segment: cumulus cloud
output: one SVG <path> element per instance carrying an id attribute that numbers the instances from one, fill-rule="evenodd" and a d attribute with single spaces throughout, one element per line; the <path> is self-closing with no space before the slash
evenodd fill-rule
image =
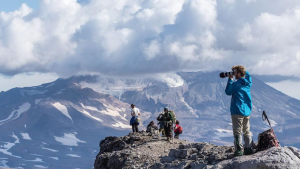
<path id="1" fill-rule="evenodd" d="M 295 0 L 282 1 L 276 0 L 257 1 L 253 0 L 238 1 L 234 0 L 130 0 L 91 0 L 87 1 L 65 0 L 41 0 L 39 9 L 35 10 L 24 4 L 17 10 L 12 12 L 1 12 L 0 17 L 0 73 L 10 75 L 27 72 L 51 72 L 63 76 L 93 72 L 109 75 L 137 75 L 174 72 L 178 71 L 213 70 L 228 70 L 233 64 L 243 64 L 255 74 L 269 74 L 298 75 L 300 70 L 297 65 L 300 61 L 300 52 L 297 48 L 300 44 L 299 36 L 300 32 L 298 28 L 300 17 L 299 2 Z M 170 84 L 181 83 L 176 77 L 168 76 Z"/>
<path id="2" fill-rule="evenodd" d="M 170 87 L 178 87 L 183 85 L 184 84 L 184 80 L 178 75 L 173 73 L 158 73 L 157 75 L 152 77 L 153 78 L 161 81 L 165 83 Z"/>
<path id="3" fill-rule="evenodd" d="M 267 13 L 262 14 L 254 20 L 251 24 L 247 23 L 241 30 L 238 35 L 239 41 L 244 47 L 247 55 L 252 55 L 253 59 L 252 61 L 251 68 L 260 70 L 259 74 L 272 74 L 299 75 L 300 71 L 298 67 L 300 63 L 300 48 L 299 50 L 300 40 L 299 41 L 300 33 L 299 27 L 300 21 L 300 8 L 296 8 L 281 15 L 275 15 Z"/>

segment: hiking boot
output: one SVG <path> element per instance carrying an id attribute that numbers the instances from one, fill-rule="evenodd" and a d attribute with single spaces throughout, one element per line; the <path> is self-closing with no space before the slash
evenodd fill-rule
<path id="1" fill-rule="evenodd" d="M 244 154 L 243 151 L 235 151 L 234 156 L 242 156 Z"/>
<path id="2" fill-rule="evenodd" d="M 250 148 L 244 148 L 244 153 L 245 155 L 249 155 L 253 154 L 253 150 Z"/>

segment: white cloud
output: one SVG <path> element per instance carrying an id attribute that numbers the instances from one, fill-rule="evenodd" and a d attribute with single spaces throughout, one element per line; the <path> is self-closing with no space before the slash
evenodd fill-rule
<path id="1" fill-rule="evenodd" d="M 147 74 L 173 72 L 183 70 L 228 70 L 233 64 L 244 64 L 252 73 L 269 74 L 299 75 L 299 34 L 300 10 L 295 6 L 300 6 L 300 2 L 295 0 L 282 1 L 278 0 L 267 0 L 263 1 L 249 0 L 240 1 L 232 0 L 115 0 L 91 0 L 84 3 L 79 3 L 75 0 L 40 0 L 40 6 L 37 10 L 33 10 L 24 3 L 18 10 L 9 13 L 1 12 L 0 17 L 0 73 L 10 75 L 26 72 L 52 72 L 64 77 L 85 72 L 99 72 L 103 74 L 117 75 Z"/>
<path id="2" fill-rule="evenodd" d="M 145 44 L 143 52 L 145 52 L 143 53 L 147 56 L 147 60 L 148 58 L 149 60 L 154 58 L 155 57 L 160 53 L 160 46 L 158 42 L 159 41 L 154 40 L 149 43 L 151 44 Z"/>
<path id="3" fill-rule="evenodd" d="M 270 74 L 293 75 L 299 75 L 300 71 L 297 66 L 299 63 L 299 51 L 300 39 L 298 38 L 300 35 L 300 31 L 299 27 L 300 21 L 300 8 L 296 8 L 281 15 L 275 15 L 267 13 L 262 14 L 253 21 L 255 22 L 245 24 L 244 28 L 239 32 L 239 42 L 246 48 L 245 53 L 248 55 L 252 55 L 253 59 L 252 61 L 253 63 L 251 67 L 253 69 L 259 70 L 259 74 Z M 254 60 L 255 57 L 258 60 Z"/>
<path id="4" fill-rule="evenodd" d="M 165 73 L 163 74 L 158 74 L 154 77 L 152 78 L 154 78 L 165 83 L 170 87 L 178 87 L 183 85 L 184 84 L 184 80 L 178 75 L 173 73 Z"/>

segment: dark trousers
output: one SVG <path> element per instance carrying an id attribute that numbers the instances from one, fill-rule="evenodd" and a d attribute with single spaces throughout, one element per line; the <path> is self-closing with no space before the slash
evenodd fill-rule
<path id="1" fill-rule="evenodd" d="M 179 133 L 175 133 L 175 134 L 174 138 L 179 139 Z"/>
<path id="2" fill-rule="evenodd" d="M 172 133 L 173 135 L 173 124 L 171 123 L 167 124 L 169 125 L 164 125 L 165 135 L 167 137 L 172 138 L 173 137 Z"/>
<path id="3" fill-rule="evenodd" d="M 139 132 L 138 126 L 139 124 L 138 123 L 134 123 L 133 125 L 132 123 L 132 128 L 133 134 L 135 132 Z"/>

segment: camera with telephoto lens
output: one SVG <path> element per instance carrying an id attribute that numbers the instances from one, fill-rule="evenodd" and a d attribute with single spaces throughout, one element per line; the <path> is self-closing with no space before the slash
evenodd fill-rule
<path id="1" fill-rule="evenodd" d="M 229 75 L 233 76 L 234 74 L 234 68 L 232 72 L 221 72 L 220 74 L 220 78 L 223 78 L 231 76 Z"/>

